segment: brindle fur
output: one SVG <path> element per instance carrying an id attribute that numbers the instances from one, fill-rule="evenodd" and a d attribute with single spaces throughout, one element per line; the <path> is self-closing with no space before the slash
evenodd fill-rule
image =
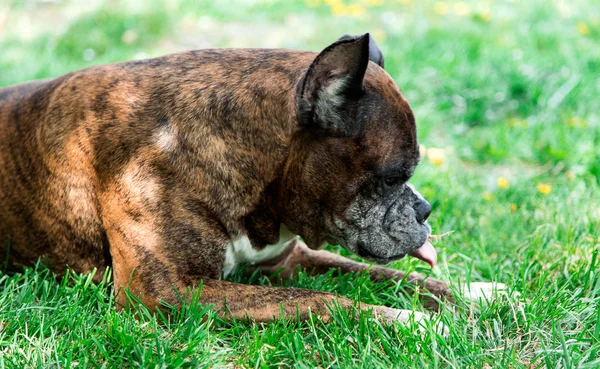
<path id="1" fill-rule="evenodd" d="M 162 299 L 172 304 L 179 301 L 173 286 L 182 291 L 203 281 L 202 303 L 213 303 L 222 310 L 224 299 L 232 316 L 268 320 L 279 313 L 279 303 L 284 303 L 284 312 L 295 315 L 297 303 L 303 317 L 309 309 L 328 315 L 324 303 L 333 299 L 333 295 L 315 291 L 248 286 L 219 281 L 227 242 L 247 234 L 256 249 L 277 242 L 281 222 L 305 239 L 311 248 L 316 248 L 326 239 L 327 220 L 322 215 L 325 210 L 341 216 L 357 193 L 361 183 L 370 173 L 394 159 L 410 172 L 419 160 L 414 120 L 411 109 L 385 71 L 373 63 L 369 63 L 363 85 L 371 97 L 360 105 L 377 112 L 373 119 L 366 119 L 358 135 L 309 126 L 298 109 L 297 89 L 317 53 L 275 49 L 249 49 L 223 50 L 210 49 L 175 54 L 153 59 L 92 67 L 48 81 L 32 82 L 0 90 L 0 251 L 5 254 L 11 239 L 10 259 L 13 265 L 27 265 L 41 257 L 58 273 L 63 273 L 67 266 L 82 274 L 97 267 L 99 277 L 105 268 L 112 265 L 116 292 L 126 286 L 152 308 Z M 124 293 L 116 294 L 119 305 L 126 303 Z M 309 176 L 305 173 L 336 173 L 332 175 Z M 342 307 L 352 303 L 340 298 Z M 357 109 L 357 99 L 350 109 Z"/>

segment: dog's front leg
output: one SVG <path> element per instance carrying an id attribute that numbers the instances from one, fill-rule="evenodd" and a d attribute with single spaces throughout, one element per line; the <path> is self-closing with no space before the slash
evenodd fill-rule
<path id="1" fill-rule="evenodd" d="M 421 313 L 359 303 L 329 293 L 302 289 L 270 287 L 247 285 L 206 278 L 178 278 L 177 267 L 171 257 L 145 249 L 139 249 L 133 253 L 123 252 L 132 249 L 119 241 L 112 243 L 115 288 L 119 305 L 124 307 L 127 303 L 126 294 L 122 289 L 127 289 L 149 308 L 154 309 L 159 308 L 162 300 L 173 306 L 181 305 L 181 296 L 192 296 L 187 292 L 193 292 L 201 284 L 200 304 L 212 304 L 222 317 L 226 319 L 234 318 L 259 322 L 268 322 L 282 316 L 295 319 L 306 320 L 310 311 L 327 321 L 331 316 L 331 308 L 336 306 L 349 311 L 356 309 L 365 310 L 372 310 L 375 317 L 387 323 L 427 320 L 427 316 Z M 116 241 L 127 237 L 117 235 Z M 116 239 L 111 237 L 111 243 Z"/>
<path id="2" fill-rule="evenodd" d="M 409 274 L 390 268 L 358 262 L 325 250 L 312 250 L 299 240 L 291 244 L 279 257 L 265 262 L 255 267 L 265 274 L 270 274 L 279 271 L 281 277 L 288 277 L 293 276 L 299 266 L 310 273 L 323 274 L 332 269 L 338 269 L 343 273 L 368 271 L 372 280 L 377 281 L 389 280 L 396 281 L 404 281 L 413 285 L 422 287 L 437 298 L 450 302 L 454 302 L 454 298 L 447 284 L 438 280 L 427 278 L 415 272 Z M 439 304 L 437 300 L 423 295 L 423 303 L 425 308 L 435 311 L 439 310 Z"/>
<path id="3" fill-rule="evenodd" d="M 222 317 L 249 320 L 257 322 L 268 322 L 283 316 L 287 318 L 306 320 L 310 312 L 319 316 L 326 321 L 331 318 L 331 310 L 334 306 L 351 311 L 355 309 L 364 310 L 372 310 L 374 316 L 379 319 L 388 323 L 409 321 L 411 317 L 416 321 L 428 320 L 427 316 L 422 313 L 360 303 L 356 303 L 350 299 L 338 297 L 333 294 L 319 291 L 291 288 L 258 286 L 241 284 L 225 281 L 208 279 L 204 280 L 199 301 L 203 304 L 212 304 Z"/>
<path id="4" fill-rule="evenodd" d="M 201 280 L 207 278 L 218 279 L 221 274 L 221 268 L 225 254 L 225 245 L 228 239 L 226 232 L 219 225 L 204 204 L 186 191 L 176 187 L 167 188 L 159 177 L 155 175 L 156 170 L 141 161 L 132 161 L 108 185 L 100 197 L 103 224 L 109 242 L 112 261 L 114 285 L 117 304 L 123 307 L 127 302 L 126 296 L 122 289 L 127 289 L 151 309 L 157 307 L 161 300 L 174 304 L 180 302 L 176 291 L 186 292 L 187 287 L 197 287 Z"/>

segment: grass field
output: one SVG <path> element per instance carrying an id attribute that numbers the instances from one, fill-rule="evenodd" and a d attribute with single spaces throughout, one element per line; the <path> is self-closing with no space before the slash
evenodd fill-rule
<path id="1" fill-rule="evenodd" d="M 25 270 L 23 274 L 0 274 L 0 368 L 45 367 L 262 367 L 541 368 L 600 368 L 600 14 L 598 1 L 413 1 L 409 0 L 321 1 L 189 1 L 65 1 L 1 0 L 0 5 L 0 87 L 36 78 L 54 77 L 90 65 L 159 55 L 184 49 L 208 47 L 282 47 L 319 50 L 346 33 L 372 32 L 383 51 L 387 68 L 414 108 L 424 157 L 412 181 L 434 207 L 430 220 L 435 233 L 455 231 L 438 243 L 439 265 L 432 271 L 422 262 L 407 259 L 393 263 L 394 268 L 420 271 L 458 286 L 472 281 L 500 281 L 508 286 L 507 293 L 483 305 L 461 301 L 455 311 L 447 309 L 436 317 L 450 328 L 450 337 L 443 338 L 431 331 L 420 335 L 416 326 L 384 326 L 365 313 L 355 318 L 336 310 L 333 321 L 325 324 L 316 317 L 307 322 L 285 321 L 263 324 L 221 321 L 212 311 L 194 304 L 168 318 L 141 311 L 137 320 L 132 312 L 115 313 L 110 280 L 97 286 L 88 275 L 72 275 L 60 280 L 42 267 Z M 340 295 L 392 307 L 422 309 L 417 300 L 403 293 L 401 286 L 372 283 L 362 275 L 338 276 L 334 272 L 321 277 L 300 276 L 294 286 L 336 292 Z M 260 277 L 244 278 L 238 275 L 232 278 L 249 283 L 270 284 Z"/>

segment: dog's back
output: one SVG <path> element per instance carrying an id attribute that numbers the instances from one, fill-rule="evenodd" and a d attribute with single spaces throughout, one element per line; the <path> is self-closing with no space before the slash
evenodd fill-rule
<path id="1" fill-rule="evenodd" d="M 215 183 L 237 174 L 250 178 L 239 188 L 229 187 L 229 191 L 200 193 L 204 203 L 216 205 L 211 211 L 228 226 L 229 218 L 237 222 L 249 201 L 246 196 L 255 196 L 270 178 L 255 170 L 270 170 L 269 165 L 277 165 L 283 149 L 273 137 L 285 140 L 288 116 L 278 116 L 303 68 L 297 68 L 298 63 L 308 66 L 315 53 L 282 50 L 204 50 L 170 55 L 160 58 L 92 67 L 51 80 L 37 81 L 0 89 L 0 253 L 3 259 L 11 241 L 10 259 L 20 264 L 30 263 L 43 254 L 59 273 L 66 264 L 79 272 L 111 264 L 99 195 L 102 189 L 130 163 L 141 171 L 142 163 L 154 162 L 161 153 L 180 155 L 180 163 L 185 161 L 179 147 L 173 147 L 167 127 L 180 128 L 190 140 L 206 139 L 206 147 L 192 160 L 205 166 L 206 181 Z M 242 142 L 218 162 L 214 162 L 215 151 L 234 141 Z M 262 134 L 246 123 L 263 120 Z M 261 167 L 251 168 L 252 156 L 261 156 Z M 164 182 L 178 180 L 167 173 Z M 141 193 L 145 185 L 143 180 L 139 185 Z M 247 110 L 237 109 L 243 103 Z"/>

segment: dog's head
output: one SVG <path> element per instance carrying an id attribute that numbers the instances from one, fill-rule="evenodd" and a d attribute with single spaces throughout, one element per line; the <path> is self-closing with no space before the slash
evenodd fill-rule
<path id="1" fill-rule="evenodd" d="M 301 235 L 310 247 L 316 248 L 325 242 L 339 245 L 359 255 L 381 264 L 411 254 L 431 264 L 435 263 L 435 252 L 427 241 L 430 229 L 426 221 L 432 208 L 408 182 L 420 160 L 414 115 L 408 103 L 390 76 L 376 63 L 368 60 L 383 60 L 379 52 L 379 58 L 373 56 L 373 42 L 367 34 L 359 37 L 346 37 L 329 46 L 316 57 L 299 82 L 296 91 L 296 112 L 301 127 L 294 139 L 283 177 L 280 206 L 283 211 L 283 221 L 291 231 Z"/>

